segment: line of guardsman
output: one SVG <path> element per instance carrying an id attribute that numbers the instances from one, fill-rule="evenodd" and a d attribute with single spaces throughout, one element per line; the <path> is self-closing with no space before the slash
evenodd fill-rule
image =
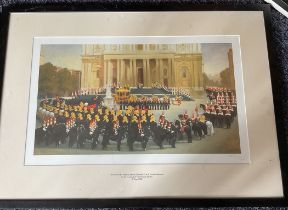
<path id="1" fill-rule="evenodd" d="M 158 97 L 157 95 L 153 95 L 150 97 L 148 97 L 143 95 L 140 97 L 135 96 L 137 95 L 130 95 L 129 98 L 122 100 L 119 102 L 120 106 L 120 109 L 125 109 L 130 106 L 134 107 L 138 107 L 142 109 L 144 109 L 146 108 L 150 110 L 166 110 L 170 109 L 171 102 L 169 97 L 166 95 L 162 97 Z"/>
<path id="2" fill-rule="evenodd" d="M 73 106 L 57 103 L 55 107 L 46 103 L 41 103 L 41 111 L 45 113 L 43 119 L 43 124 L 42 128 L 38 130 L 38 136 L 44 138 L 48 136 L 51 138 L 46 138 L 45 143 L 50 142 L 54 140 L 57 147 L 62 142 L 66 141 L 67 135 L 69 138 L 69 147 L 72 147 L 77 142 L 77 147 L 82 148 L 87 140 L 91 140 L 91 149 L 94 149 L 99 142 L 99 135 L 103 135 L 102 143 L 103 149 L 107 148 L 110 140 L 116 141 L 118 150 L 120 150 L 121 142 L 125 137 L 126 139 L 130 150 L 133 150 L 133 143 L 137 141 L 141 142 L 143 149 L 146 149 L 147 143 L 149 139 L 153 139 L 156 144 L 161 148 L 163 147 L 163 141 L 166 140 L 170 143 L 172 147 L 175 147 L 176 137 L 176 133 L 174 125 L 166 120 L 165 123 L 158 125 L 155 120 L 155 117 L 150 109 L 142 109 L 139 107 L 128 106 L 125 110 L 115 110 L 104 107 L 95 107 L 95 105 L 90 105 L 81 102 L 78 106 Z M 54 115 L 48 114 L 47 116 L 47 110 Z"/>
<path id="3" fill-rule="evenodd" d="M 204 116 L 213 123 L 214 127 L 218 127 L 221 128 L 226 125 L 226 128 L 230 128 L 232 122 L 237 114 L 237 102 L 235 94 L 235 92 L 231 90 L 225 88 L 217 87 L 207 87 L 206 90 L 207 95 L 210 100 L 210 103 L 207 103 L 204 107 L 205 111 Z"/>

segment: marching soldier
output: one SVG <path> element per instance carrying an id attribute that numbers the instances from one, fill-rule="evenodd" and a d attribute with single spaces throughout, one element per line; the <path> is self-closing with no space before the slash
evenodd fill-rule
<path id="1" fill-rule="evenodd" d="M 229 110 L 228 110 L 225 115 L 225 119 L 226 127 L 227 129 L 231 127 L 231 114 Z"/>
<path id="2" fill-rule="evenodd" d="M 158 119 L 159 124 L 163 124 L 163 123 L 165 120 L 165 115 L 163 111 L 162 113 L 159 117 L 159 121 Z"/>
<path id="3" fill-rule="evenodd" d="M 217 119 L 218 123 L 217 123 L 219 128 L 222 128 L 223 127 L 224 115 L 222 109 L 220 108 L 217 115 Z"/>
<path id="4" fill-rule="evenodd" d="M 217 121 L 217 113 L 214 106 L 212 106 L 210 114 L 211 118 L 212 119 L 210 119 L 214 127 L 218 126 L 216 125 Z"/>
<path id="5" fill-rule="evenodd" d="M 211 120 L 211 112 L 208 106 L 207 106 L 205 110 L 205 111 L 204 115 L 207 120 Z"/>

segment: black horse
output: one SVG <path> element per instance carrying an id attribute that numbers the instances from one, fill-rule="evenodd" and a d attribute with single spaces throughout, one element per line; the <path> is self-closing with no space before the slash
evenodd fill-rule
<path id="1" fill-rule="evenodd" d="M 116 142 L 117 144 L 117 150 L 120 151 L 121 147 L 121 140 L 123 139 L 123 135 L 122 130 L 120 126 L 115 126 L 113 129 L 113 131 L 110 136 L 110 138 L 111 140 Z"/>
<path id="2" fill-rule="evenodd" d="M 68 135 L 69 140 L 68 145 L 69 148 L 72 148 L 73 146 L 77 141 L 78 134 L 77 131 L 77 127 L 75 126 L 73 127 L 69 130 Z"/>
<path id="3" fill-rule="evenodd" d="M 61 145 L 59 144 L 65 143 L 67 135 L 66 133 L 66 129 L 65 124 L 56 124 L 54 125 L 49 125 L 46 130 L 45 132 L 45 136 L 44 140 L 46 145 L 47 146 L 54 143 L 57 148 Z"/>
<path id="4" fill-rule="evenodd" d="M 114 133 L 112 140 L 116 141 L 117 143 L 117 150 L 120 151 L 121 149 L 121 142 L 125 139 L 127 131 L 128 131 L 128 125 L 123 123 L 124 124 L 122 124 L 118 127 L 114 129 L 112 130 L 114 130 L 113 135 Z"/>
<path id="5" fill-rule="evenodd" d="M 53 134 L 53 141 L 54 141 L 57 148 L 59 148 L 60 144 L 64 144 L 66 141 L 67 134 L 66 132 L 66 128 L 65 124 L 62 123 L 54 125 Z"/>
<path id="6" fill-rule="evenodd" d="M 99 142 L 99 137 L 101 133 L 101 130 L 99 126 L 98 125 L 92 133 L 90 133 L 90 134 L 92 141 L 91 148 L 92 150 L 95 149 Z"/>
<path id="7" fill-rule="evenodd" d="M 146 125 L 142 125 L 141 129 L 135 121 L 134 123 L 130 123 L 130 124 L 128 127 L 128 132 L 127 141 L 129 149 L 129 151 L 133 151 L 134 149 L 134 148 L 133 144 L 136 142 L 140 142 L 143 150 L 145 151 L 147 147 L 148 140 L 147 129 Z"/>
<path id="8" fill-rule="evenodd" d="M 46 131 L 47 130 L 42 127 L 35 129 L 35 145 L 40 145 L 44 143 L 45 142 L 46 142 L 47 135 Z"/>
<path id="9" fill-rule="evenodd" d="M 200 140 L 202 139 L 202 129 L 201 124 L 197 119 L 193 124 L 192 130 L 193 130 L 195 136 L 199 136 Z"/>
<path id="10" fill-rule="evenodd" d="M 183 132 L 181 132 L 181 122 L 179 120 L 175 120 L 174 127 L 174 128 L 176 131 L 178 139 L 181 140 L 183 139 Z"/>
<path id="11" fill-rule="evenodd" d="M 77 135 L 78 133 L 77 142 L 77 148 L 84 148 L 84 144 L 86 139 L 87 133 L 86 129 L 85 128 L 81 123 L 77 128 Z"/>
<path id="12" fill-rule="evenodd" d="M 171 123 L 171 128 L 169 128 L 166 130 L 166 134 L 165 138 L 171 146 L 172 148 L 176 148 L 177 134 L 177 130 L 176 126 Z"/>
<path id="13" fill-rule="evenodd" d="M 105 123 L 103 133 L 102 148 L 103 150 L 106 149 L 108 144 L 109 144 L 109 140 L 110 140 L 113 134 L 113 126 L 112 122 L 107 122 L 109 123 Z"/>
<path id="14" fill-rule="evenodd" d="M 163 149 L 163 144 L 165 140 L 170 144 L 172 148 L 174 148 L 176 147 L 177 133 L 177 129 L 175 125 L 171 124 L 171 127 L 169 128 L 164 128 L 160 126 L 153 124 L 155 125 L 151 126 L 151 129 L 154 134 L 154 138 L 153 139 L 156 144 L 156 145 L 160 147 L 160 149 Z"/>

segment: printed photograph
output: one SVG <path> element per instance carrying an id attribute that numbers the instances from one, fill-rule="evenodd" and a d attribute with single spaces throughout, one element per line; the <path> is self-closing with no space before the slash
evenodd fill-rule
<path id="1" fill-rule="evenodd" d="M 237 98 L 235 84 L 232 43 L 191 43 L 169 44 L 140 44 L 41 44 L 40 54 L 36 120 L 34 146 L 34 155 L 62 155 L 135 154 L 241 154 L 237 110 Z"/>

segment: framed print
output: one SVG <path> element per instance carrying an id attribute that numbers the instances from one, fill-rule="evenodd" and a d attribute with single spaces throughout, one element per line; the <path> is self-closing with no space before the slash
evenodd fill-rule
<path id="1" fill-rule="evenodd" d="M 79 201 L 84 206 L 117 206 L 121 200 L 124 206 L 143 206 L 145 202 L 150 202 L 149 206 L 161 206 L 165 203 L 174 206 L 182 202 L 185 207 L 195 201 L 198 205 L 215 201 L 229 202 L 252 199 L 258 204 L 266 201 L 285 202 L 285 180 L 281 173 L 283 149 L 278 150 L 279 141 L 277 137 L 270 70 L 266 31 L 269 8 L 261 6 L 247 10 L 225 9 L 211 12 L 207 7 L 188 11 L 155 11 L 47 12 L 10 13 L 1 114 L 0 163 L 1 167 L 0 182 L 0 196 L 1 200 L 17 199 L 28 202 L 34 199 L 52 206 L 57 199 L 66 207 Z M 276 96 L 272 74 L 273 92 Z"/>
<path id="2" fill-rule="evenodd" d="M 197 36 L 185 37 L 181 36 L 113 37 L 35 37 L 34 41 L 29 112 L 25 160 L 25 164 L 29 165 L 93 164 L 134 164 L 177 163 L 249 163 L 249 153 L 242 78 L 239 36 Z M 70 71 L 77 76 L 72 91 L 68 92 L 70 84 L 62 85 L 69 82 Z M 75 65 L 76 69 L 82 66 L 82 70 L 67 70 L 70 65 Z M 46 89 L 47 85 L 59 87 L 54 93 L 52 88 Z M 65 66 L 54 68 L 57 63 Z M 212 77 L 219 77 L 214 82 Z M 70 64 L 73 58 L 75 64 Z M 55 75 L 48 74 L 56 71 Z"/>

